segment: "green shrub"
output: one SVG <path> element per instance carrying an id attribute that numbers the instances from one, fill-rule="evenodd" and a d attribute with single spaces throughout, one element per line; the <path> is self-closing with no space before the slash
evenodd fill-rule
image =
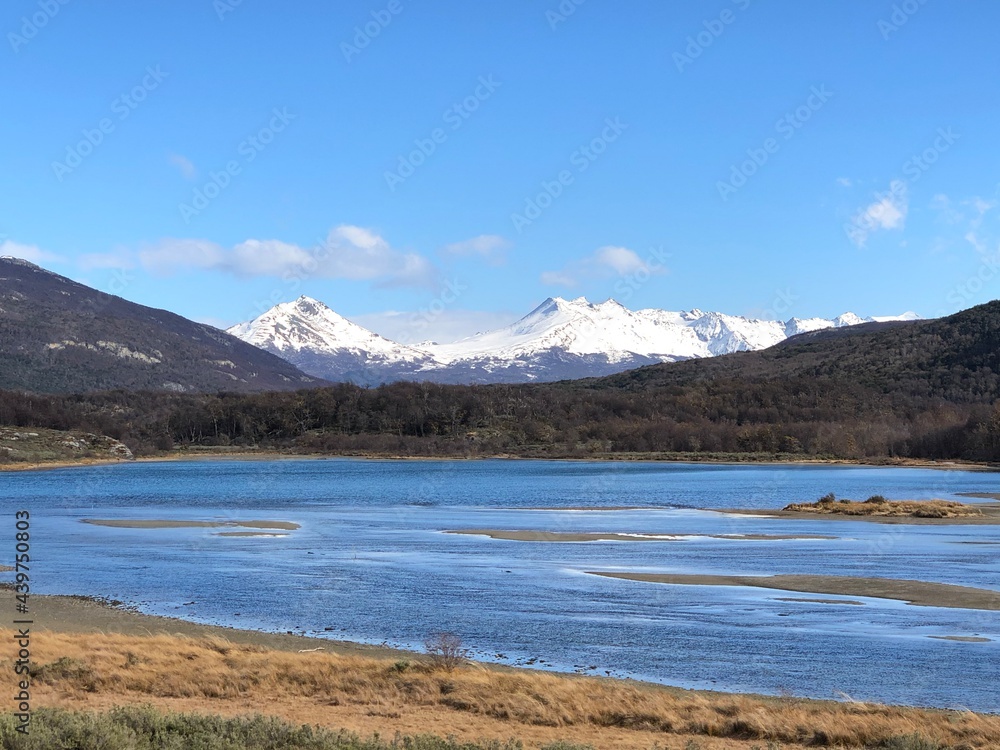
<path id="1" fill-rule="evenodd" d="M 834 493 L 828 493 L 828 494 L 820 498 L 818 502 L 821 504 L 831 504 L 836 501 L 836 497 Z"/>
<path id="2" fill-rule="evenodd" d="M 17 719 L 11 714 L 0 715 L 0 750 L 178 750 L 195 748 L 199 750 L 522 750 L 521 742 L 512 740 L 507 742 L 463 743 L 434 736 L 396 737 L 389 742 L 379 738 L 364 739 L 345 731 L 338 732 L 305 725 L 297 726 L 275 718 L 261 716 L 232 718 L 185 713 L 162 713 L 148 706 L 117 708 L 104 714 L 43 708 L 33 712 L 29 733 L 25 735 L 16 732 Z M 558 744 L 549 746 L 549 750 L 586 750 L 579 746 Z"/>
<path id="3" fill-rule="evenodd" d="M 943 750 L 943 746 L 936 742 L 925 738 L 917 734 L 894 737 L 874 746 L 870 746 L 869 750 Z"/>
<path id="4" fill-rule="evenodd" d="M 871 495 L 864 503 L 871 504 L 885 504 L 889 502 L 888 499 L 881 495 Z"/>

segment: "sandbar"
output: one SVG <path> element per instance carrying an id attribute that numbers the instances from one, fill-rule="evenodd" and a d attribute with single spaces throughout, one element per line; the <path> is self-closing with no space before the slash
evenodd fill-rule
<path id="1" fill-rule="evenodd" d="M 807 598 L 785 597 L 776 597 L 776 601 L 783 601 L 809 603 L 815 603 L 841 605 L 845 605 L 866 606 L 863 602 L 852 600 L 830 599 Z"/>
<path id="2" fill-rule="evenodd" d="M 299 524 L 291 522 L 264 520 L 234 521 L 205 521 L 158 519 L 81 519 L 83 523 L 95 525 L 119 528 L 146 529 L 242 527 L 260 529 L 268 529 L 293 530 L 300 528 Z"/>
<path id="3" fill-rule="evenodd" d="M 501 540 L 531 542 L 582 542 L 605 541 L 640 542 L 665 541 L 675 542 L 697 537 L 739 541 L 806 540 L 833 540 L 839 537 L 825 535 L 757 534 L 735 534 L 713 535 L 682 533 L 677 534 L 663 533 L 559 532 L 528 530 L 466 529 L 445 531 L 445 533 L 454 534 L 487 536 L 491 538 Z"/>
<path id="4" fill-rule="evenodd" d="M 969 636 L 955 636 L 951 635 L 947 636 L 938 636 L 932 635 L 928 637 L 933 639 L 955 641 L 971 643 L 984 643 L 993 641 L 989 638 Z"/>
<path id="5" fill-rule="evenodd" d="M 591 574 L 606 577 L 653 583 L 683 585 L 752 587 L 809 593 L 865 597 L 905 601 L 910 605 L 1000 611 L 1000 591 L 947 584 L 901 579 L 851 577 L 846 576 L 802 575 L 747 576 L 700 574 L 663 574 L 602 571 L 585 571 Z"/>
<path id="6" fill-rule="evenodd" d="M 933 518 L 912 516 L 856 515 L 770 509 L 730 509 L 708 508 L 702 510 L 734 516 L 748 516 L 784 519 L 861 522 L 888 524 L 921 525 L 1000 525 L 1000 505 L 983 504 L 974 506 L 981 511 L 981 515 L 960 516 L 940 518 Z"/>

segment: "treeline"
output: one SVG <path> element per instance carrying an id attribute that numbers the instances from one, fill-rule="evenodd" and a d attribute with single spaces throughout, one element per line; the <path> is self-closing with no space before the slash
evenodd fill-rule
<path id="1" fill-rule="evenodd" d="M 615 453 L 662 453 L 826 456 L 851 459 L 916 458 L 1000 461 L 1000 303 L 989 303 L 941 320 L 902 324 L 861 326 L 800 336 L 768 350 L 644 368 L 604 378 L 548 384 L 467 386 L 401 382 L 370 389 L 347 384 L 293 392 L 193 394 L 115 391 L 69 396 L 0 392 L 0 424 L 82 430 L 109 435 L 126 443 L 138 455 L 167 451 L 179 446 L 245 446 L 309 452 L 421 455 L 496 455 L 579 456 Z"/>
<path id="2" fill-rule="evenodd" d="M 906 457 L 1000 461 L 1000 411 L 990 402 L 951 402 L 921 394 L 890 392 L 839 380 L 806 377 L 755 383 L 723 379 L 638 389 L 608 388 L 604 381 L 535 385 L 451 386 L 399 383 L 368 389 L 347 384 L 295 392 L 197 394 L 109 392 L 74 396 L 38 395 L 0 391 L 0 425 L 86 430 L 123 440 L 138 455 L 148 455 L 186 446 L 238 446 L 332 453 L 383 453 L 407 455 L 497 455 L 581 456 L 591 454 L 660 452 L 786 454 L 848 458 Z"/>

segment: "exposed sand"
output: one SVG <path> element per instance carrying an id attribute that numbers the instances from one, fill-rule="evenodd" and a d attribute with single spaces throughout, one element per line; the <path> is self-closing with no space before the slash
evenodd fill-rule
<path id="1" fill-rule="evenodd" d="M 15 568 L 10 566 L 4 565 L 0 565 L 0 572 L 7 572 L 15 570 Z"/>
<path id="2" fill-rule="evenodd" d="M 822 535 L 800 535 L 738 534 L 716 535 L 653 533 L 639 533 L 557 532 L 525 530 L 466 529 L 445 531 L 449 534 L 479 535 L 501 540 L 532 542 L 582 542 L 605 541 L 640 542 L 667 541 L 674 542 L 696 537 L 707 537 L 716 539 L 744 541 L 801 540 L 833 540 L 839 537 Z"/>
<path id="3" fill-rule="evenodd" d="M 83 523 L 118 528 L 147 529 L 241 527 L 260 529 L 268 529 L 293 530 L 300 528 L 299 524 L 293 522 L 262 520 L 238 521 L 210 521 L 176 520 L 165 519 L 159 520 L 127 519 L 81 519 Z"/>
<path id="4" fill-rule="evenodd" d="M 934 639 L 955 641 L 973 643 L 980 643 L 991 642 L 992 639 L 983 637 L 965 636 L 936 636 L 932 635 L 927 637 Z"/>
<path id="5" fill-rule="evenodd" d="M 847 605 L 866 606 L 863 602 L 852 600 L 829 599 L 807 598 L 783 597 L 775 597 L 777 601 L 830 604 L 835 605 Z"/>
<path id="6" fill-rule="evenodd" d="M 853 515 L 765 509 L 729 509 L 707 508 L 703 510 L 728 515 L 732 515 L 805 520 L 852 521 L 887 524 L 926 525 L 1000 525 L 1000 505 L 984 504 L 974 506 L 981 511 L 981 515 L 939 518 L 926 518 L 911 516 L 895 516 Z"/>
<path id="7" fill-rule="evenodd" d="M 714 586 L 741 586 L 820 594 L 829 594 L 900 600 L 912 605 L 985 610 L 1000 610 L 1000 591 L 913 580 L 812 575 L 737 576 L 702 574 L 670 574 L 624 573 L 604 571 L 586 571 L 590 574 L 613 578 L 664 584 Z"/>
<path id="8" fill-rule="evenodd" d="M 976 492 L 971 492 L 969 493 L 955 493 L 961 497 L 966 497 L 982 499 L 988 499 L 1000 501 L 1000 493 Z"/>

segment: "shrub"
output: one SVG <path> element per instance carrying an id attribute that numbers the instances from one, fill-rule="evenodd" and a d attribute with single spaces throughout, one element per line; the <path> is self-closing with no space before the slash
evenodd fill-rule
<path id="1" fill-rule="evenodd" d="M 819 499 L 818 502 L 825 505 L 834 503 L 836 501 L 836 497 L 834 493 L 829 493 Z"/>
<path id="2" fill-rule="evenodd" d="M 453 670 L 467 659 L 468 653 L 463 647 L 461 637 L 455 634 L 446 632 L 438 632 L 429 636 L 424 643 L 426 652 L 431 658 L 432 663 L 436 666 L 449 671 Z"/>
<path id="3" fill-rule="evenodd" d="M 893 737 L 875 746 L 872 746 L 872 750 L 942 750 L 942 746 L 936 742 L 925 738 L 917 734 Z"/>
<path id="4" fill-rule="evenodd" d="M 881 495 L 873 495 L 868 498 L 864 503 L 871 504 L 885 504 L 889 502 L 888 499 Z"/>

